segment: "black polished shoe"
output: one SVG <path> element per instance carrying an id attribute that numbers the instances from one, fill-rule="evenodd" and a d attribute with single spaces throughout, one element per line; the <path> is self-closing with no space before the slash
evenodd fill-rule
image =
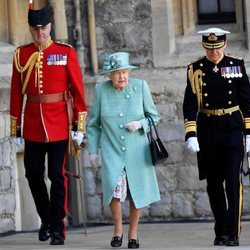
<path id="1" fill-rule="evenodd" d="M 45 241 L 49 239 L 51 235 L 50 228 L 50 226 L 48 224 L 42 223 L 39 230 L 38 235 L 39 241 Z"/>
<path id="2" fill-rule="evenodd" d="M 215 240 L 214 241 L 214 245 L 217 246 L 227 245 L 228 236 L 227 235 L 223 235 L 221 236 L 216 236 Z"/>
<path id="3" fill-rule="evenodd" d="M 239 246 L 239 237 L 237 236 L 232 236 L 234 237 L 229 237 L 227 242 L 227 246 Z"/>
<path id="4" fill-rule="evenodd" d="M 123 235 L 119 236 L 114 236 L 111 241 L 110 243 L 111 247 L 120 247 L 122 245 Z"/>
<path id="5" fill-rule="evenodd" d="M 138 237 L 135 241 L 135 239 L 130 239 L 128 242 L 128 248 L 134 248 L 132 249 L 139 248 L 139 242 Z"/>
<path id="6" fill-rule="evenodd" d="M 51 236 L 51 240 L 50 245 L 64 245 L 64 239 L 60 234 L 59 232 L 52 232 Z"/>

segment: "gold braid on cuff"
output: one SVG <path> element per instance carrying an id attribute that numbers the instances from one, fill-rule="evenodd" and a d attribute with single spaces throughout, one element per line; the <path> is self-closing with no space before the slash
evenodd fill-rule
<path id="1" fill-rule="evenodd" d="M 245 118 L 244 120 L 245 124 L 245 128 L 248 129 L 250 129 L 250 118 Z"/>
<path id="2" fill-rule="evenodd" d="M 86 122 L 87 112 L 79 112 L 78 115 L 77 130 L 77 131 L 85 133 L 86 129 Z"/>
<path id="3" fill-rule="evenodd" d="M 17 134 L 17 118 L 12 116 L 10 118 L 10 136 L 16 136 Z"/>
<path id="4" fill-rule="evenodd" d="M 192 132 L 196 132 L 196 121 L 185 121 L 184 123 L 185 129 L 185 133 Z"/>

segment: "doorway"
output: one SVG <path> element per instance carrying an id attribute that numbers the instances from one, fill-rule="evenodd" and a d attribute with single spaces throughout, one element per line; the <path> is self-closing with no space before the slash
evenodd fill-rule
<path id="1" fill-rule="evenodd" d="M 236 21 L 236 9 L 235 4 L 236 6 L 235 0 L 197 0 L 198 12 L 198 24 L 205 24 L 226 23 L 235 23 Z"/>

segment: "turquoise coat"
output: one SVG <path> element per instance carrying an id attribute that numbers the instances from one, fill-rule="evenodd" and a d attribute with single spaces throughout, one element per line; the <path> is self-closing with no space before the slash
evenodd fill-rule
<path id="1" fill-rule="evenodd" d="M 130 193 L 136 208 L 144 207 L 156 201 L 160 200 L 159 190 L 155 170 L 153 166 L 148 143 L 147 132 L 149 128 L 148 122 L 145 116 L 146 113 L 150 114 L 153 118 L 155 122 L 159 122 L 159 116 L 151 96 L 148 84 L 143 80 L 130 78 L 127 86 L 122 90 L 118 90 L 113 87 L 111 80 L 96 84 L 95 91 L 95 96 L 92 107 L 89 113 L 90 115 L 87 128 L 88 148 L 90 154 L 97 154 L 99 145 L 101 148 L 101 156 L 102 162 L 101 166 L 102 174 L 103 204 L 107 205 L 111 202 L 114 190 L 117 184 L 122 171 L 125 167 Z M 139 120 L 142 124 L 143 128 L 133 132 L 129 132 L 123 125 L 134 120 Z"/>

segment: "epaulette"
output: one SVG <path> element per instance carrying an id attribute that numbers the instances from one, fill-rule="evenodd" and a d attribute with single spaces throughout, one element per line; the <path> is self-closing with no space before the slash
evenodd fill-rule
<path id="1" fill-rule="evenodd" d="M 234 59 L 243 60 L 243 58 L 235 56 L 233 56 L 229 54 L 225 54 L 226 56 Z"/>
<path id="2" fill-rule="evenodd" d="M 28 44 L 22 45 L 16 48 L 17 49 L 19 49 L 27 47 L 33 44 L 34 43 L 30 43 Z"/>
<path id="3" fill-rule="evenodd" d="M 193 61 L 188 64 L 189 65 L 193 64 L 202 59 L 203 58 L 205 57 L 203 56 L 201 56 L 199 57 Z"/>
<path id="4" fill-rule="evenodd" d="M 74 47 L 70 44 L 58 41 L 55 41 L 55 43 L 66 46 L 70 47 Z"/>

